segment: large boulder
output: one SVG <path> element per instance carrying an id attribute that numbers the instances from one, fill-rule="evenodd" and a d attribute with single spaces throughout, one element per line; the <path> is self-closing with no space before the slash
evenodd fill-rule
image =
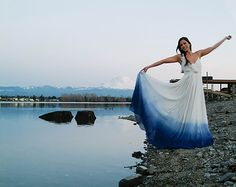
<path id="1" fill-rule="evenodd" d="M 85 124 L 89 125 L 94 124 L 94 123 L 96 119 L 96 117 L 93 111 L 83 110 L 85 111 L 78 111 L 75 117 L 75 119 L 78 125 L 82 125 Z"/>
<path id="2" fill-rule="evenodd" d="M 40 118 L 50 122 L 59 123 L 67 123 L 71 122 L 71 121 L 73 118 L 73 116 L 71 112 L 69 111 L 57 111 L 53 112 L 47 113 L 38 117 Z"/>
<path id="3" fill-rule="evenodd" d="M 119 181 L 119 187 L 135 187 L 141 184 L 142 184 L 143 180 L 143 176 L 139 174 L 134 174 L 136 175 L 132 175 L 125 178 Z"/>

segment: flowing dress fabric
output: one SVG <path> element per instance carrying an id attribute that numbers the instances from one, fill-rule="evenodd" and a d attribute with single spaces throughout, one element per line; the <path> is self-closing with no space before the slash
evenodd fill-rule
<path id="1" fill-rule="evenodd" d="M 199 58 L 194 64 L 186 63 L 185 58 L 182 58 L 182 63 L 181 65 L 184 75 L 177 83 L 167 83 L 157 80 L 146 73 L 142 72 L 138 74 L 130 108 L 134 113 L 137 121 L 141 128 L 146 131 L 147 141 L 158 148 L 191 148 L 208 146 L 213 144 L 213 138 L 209 130 L 202 82 L 201 71 L 201 63 Z"/>

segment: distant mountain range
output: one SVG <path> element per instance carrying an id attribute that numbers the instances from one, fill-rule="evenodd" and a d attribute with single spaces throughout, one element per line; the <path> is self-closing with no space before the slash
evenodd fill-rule
<path id="1" fill-rule="evenodd" d="M 116 88 L 98 87 L 87 87 L 89 88 L 84 87 L 80 87 L 76 88 L 72 87 L 64 87 L 60 88 L 60 87 L 47 86 L 35 87 L 37 86 L 25 87 L 20 87 L 16 86 L 12 87 L 1 87 L 0 85 L 0 96 L 18 96 L 16 95 L 23 96 L 31 96 L 36 95 L 34 96 L 39 96 L 43 95 L 44 96 L 54 96 L 59 97 L 65 94 L 95 94 L 98 96 L 103 96 L 124 97 L 131 97 L 134 90 L 130 89 L 120 89 Z"/>

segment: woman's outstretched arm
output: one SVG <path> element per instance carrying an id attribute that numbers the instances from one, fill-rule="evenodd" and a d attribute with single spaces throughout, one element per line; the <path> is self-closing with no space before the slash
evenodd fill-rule
<path id="1" fill-rule="evenodd" d="M 212 46 L 208 48 L 197 51 L 197 53 L 198 53 L 200 57 L 204 56 L 208 54 L 218 47 L 226 40 L 230 40 L 232 37 L 229 35 L 225 37 L 221 40 Z"/>
<path id="2" fill-rule="evenodd" d="M 147 72 L 148 69 L 154 67 L 158 66 L 165 63 L 177 63 L 175 62 L 181 63 L 181 59 L 180 55 L 176 55 L 168 58 L 163 59 L 152 64 L 143 68 L 142 71 Z"/>

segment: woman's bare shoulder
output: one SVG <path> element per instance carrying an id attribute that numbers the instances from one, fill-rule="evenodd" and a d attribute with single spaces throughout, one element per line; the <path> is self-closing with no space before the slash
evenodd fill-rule
<path id="1" fill-rule="evenodd" d="M 197 56 L 199 58 L 201 58 L 201 51 L 199 50 L 193 53 L 193 54 Z"/>

